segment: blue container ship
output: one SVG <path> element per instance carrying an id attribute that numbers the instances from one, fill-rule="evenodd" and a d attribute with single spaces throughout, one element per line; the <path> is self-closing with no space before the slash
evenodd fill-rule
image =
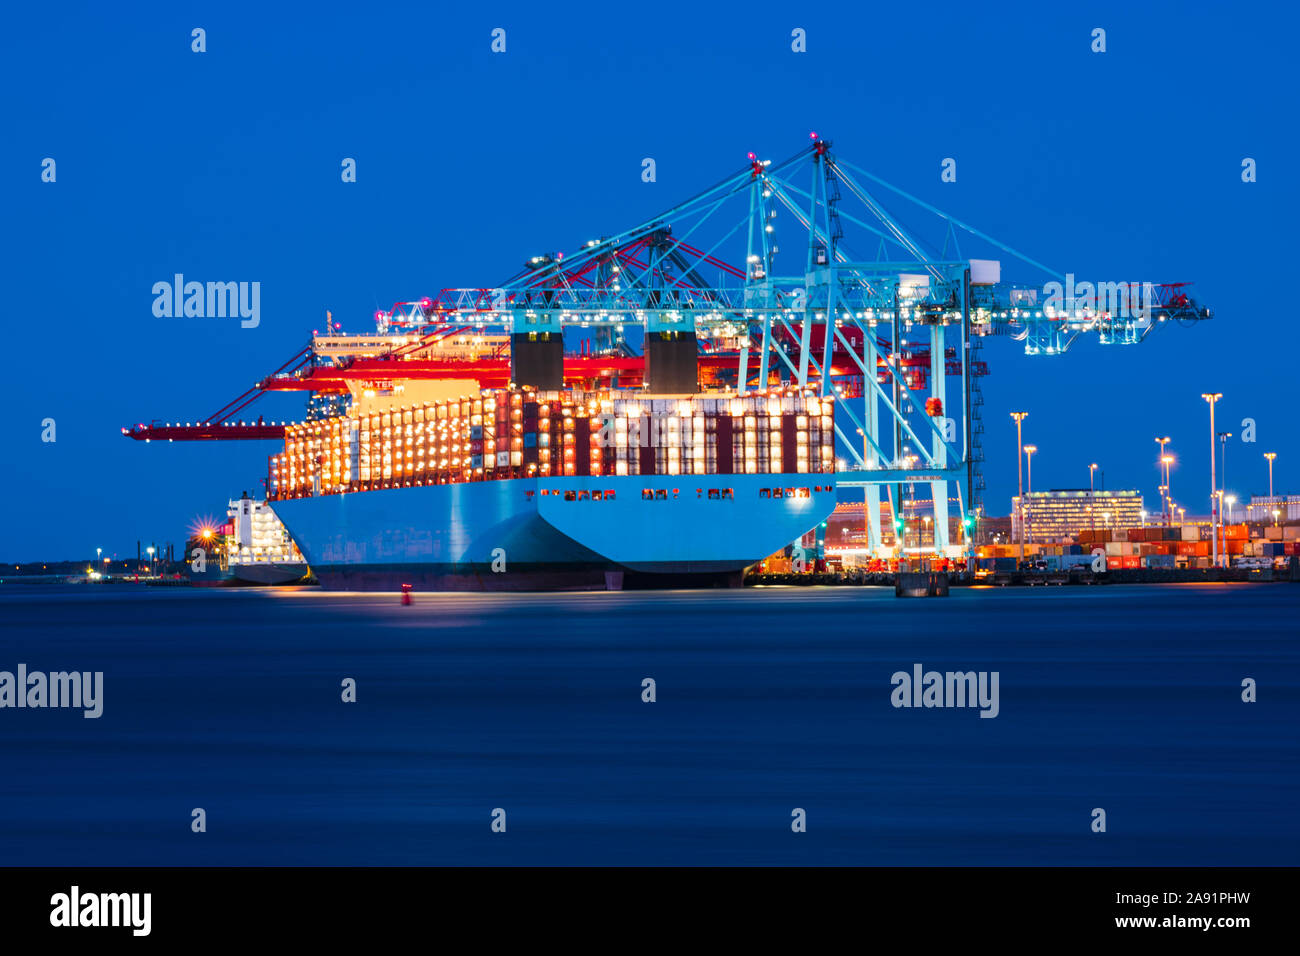
<path id="1" fill-rule="evenodd" d="M 289 426 L 284 452 L 270 461 L 270 503 L 323 587 L 348 590 L 586 590 L 686 586 L 739 586 L 746 568 L 794 543 L 827 519 L 835 506 L 832 401 L 788 388 L 750 395 L 657 397 L 615 390 L 595 393 L 501 389 L 421 405 L 372 407 L 362 401 L 338 418 Z"/>

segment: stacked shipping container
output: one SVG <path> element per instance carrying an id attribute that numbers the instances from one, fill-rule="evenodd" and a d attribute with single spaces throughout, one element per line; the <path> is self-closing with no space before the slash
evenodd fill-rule
<path id="1" fill-rule="evenodd" d="M 833 401 L 808 391 L 777 389 L 740 396 L 660 398 L 619 391 L 550 391 L 485 388 L 478 397 L 374 411 L 353 411 L 348 416 L 287 426 L 284 452 L 269 459 L 268 495 L 271 499 L 473 481 L 544 476 L 811 473 L 834 472 Z"/>

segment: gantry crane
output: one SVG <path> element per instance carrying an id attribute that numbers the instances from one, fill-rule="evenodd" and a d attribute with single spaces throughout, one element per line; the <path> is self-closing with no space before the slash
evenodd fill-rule
<path id="1" fill-rule="evenodd" d="M 572 252 L 535 255 L 514 275 L 494 288 L 445 288 L 435 296 L 400 302 L 376 315 L 376 335 L 344 336 L 329 330 L 217 414 L 184 426 L 140 425 L 122 432 L 142 440 L 280 437 L 278 426 L 224 422 L 262 393 L 283 389 L 329 395 L 420 379 L 472 378 L 486 387 L 508 384 L 640 387 L 659 394 L 725 386 L 741 393 L 781 381 L 814 386 L 839 402 L 836 429 L 844 462 L 838 484 L 866 489 L 869 546 L 879 549 L 882 488 L 898 516 L 901 487 L 921 483 L 931 486 L 937 547 L 948 546 L 948 484 L 954 484 L 967 529 L 979 511 L 979 376 L 988 373 L 978 348 L 989 335 L 1021 340 L 1028 355 L 1061 355 L 1082 335 L 1095 335 L 1102 344 L 1135 345 L 1164 323 L 1191 324 L 1212 316 L 1192 298 L 1188 284 L 1080 284 L 831 153 L 831 142 L 812 134 L 809 145 L 780 163 L 755 158 L 714 186 L 629 230 L 585 242 Z M 886 193 L 927 217 L 936 232 L 929 243 L 887 211 L 877 196 Z M 1046 283 L 1002 281 L 1002 256 L 1047 278 Z M 564 331 L 587 329 L 582 353 L 563 355 Z M 1000 258 L 966 258 L 959 236 Z M 639 355 L 626 342 L 628 327 L 640 328 L 645 346 Z M 956 405 L 948 402 L 948 378 L 960 383 Z"/>

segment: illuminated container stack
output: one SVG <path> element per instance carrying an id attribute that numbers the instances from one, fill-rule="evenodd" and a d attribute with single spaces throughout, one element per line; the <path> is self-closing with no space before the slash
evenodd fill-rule
<path id="1" fill-rule="evenodd" d="M 624 391 L 539 391 L 528 389 L 484 389 L 478 397 L 382 410 L 351 412 L 348 416 L 287 426 L 284 452 L 269 459 L 268 496 L 275 499 L 475 481 L 533 477 L 710 474 L 822 473 L 834 471 L 833 401 L 788 387 L 744 396 L 666 398 L 634 395 Z"/>

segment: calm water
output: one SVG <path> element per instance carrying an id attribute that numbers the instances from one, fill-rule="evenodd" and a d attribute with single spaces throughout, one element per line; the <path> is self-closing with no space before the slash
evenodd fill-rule
<path id="1" fill-rule="evenodd" d="M 879 589 L 801 589 L 582 595 L 418 595 L 408 608 L 395 596 L 282 591 L 189 591 L 101 586 L 0 589 L 0 670 L 103 670 L 104 714 L 98 721 L 64 710 L 0 709 L 0 864 L 1041 864 L 1300 864 L 1300 586 L 1209 585 L 957 591 L 948 600 L 902 601 Z M 889 676 L 916 663 L 938 670 L 999 670 L 1001 714 L 985 720 L 972 709 L 894 709 Z M 1107 810 L 1108 833 L 1089 832 L 1093 807 Z M 1240 701 L 1242 678 L 1258 680 L 1259 702 Z M 656 679 L 658 702 L 641 702 L 642 678 Z M 207 810 L 207 833 L 189 830 L 194 807 Z M 794 807 L 807 810 L 807 833 L 789 830 Z M 490 813 L 506 809 L 507 833 L 490 832 Z M 345 677 L 357 680 L 357 703 L 339 700 Z"/>

